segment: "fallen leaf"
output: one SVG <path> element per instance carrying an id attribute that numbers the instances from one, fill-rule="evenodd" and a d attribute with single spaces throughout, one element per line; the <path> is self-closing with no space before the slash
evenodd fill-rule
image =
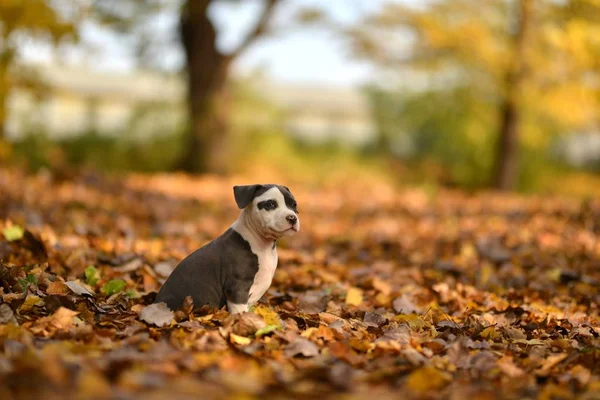
<path id="1" fill-rule="evenodd" d="M 347 291 L 345 303 L 349 305 L 358 306 L 362 303 L 363 299 L 363 291 L 358 288 L 352 287 Z"/>
<path id="2" fill-rule="evenodd" d="M 67 330 L 73 326 L 73 318 L 80 313 L 77 312 L 64 307 L 60 307 L 55 313 L 50 316 L 48 322 L 55 327 L 60 330 Z M 37 321 L 41 321 L 41 319 Z"/>
<path id="3" fill-rule="evenodd" d="M 223 327 L 225 330 L 240 336 L 252 336 L 259 330 L 267 326 L 266 322 L 264 320 L 260 315 L 250 312 L 241 313 L 230 315 L 223 323 Z"/>
<path id="4" fill-rule="evenodd" d="M 48 294 L 61 295 L 65 295 L 69 293 L 69 289 L 67 285 L 62 281 L 59 279 L 57 279 L 49 285 L 48 286 L 46 291 Z"/>
<path id="5" fill-rule="evenodd" d="M 547 376 L 555 366 L 568 357 L 568 353 L 561 353 L 557 354 L 553 354 L 548 356 L 544 361 L 541 367 L 537 372 L 538 375 L 543 376 Z"/>
<path id="6" fill-rule="evenodd" d="M 120 279 L 115 279 L 117 280 L 111 280 L 105 284 L 102 288 L 102 292 L 109 296 L 113 295 L 113 294 L 121 292 L 125 287 L 126 286 L 126 282 L 125 281 Z"/>
<path id="7" fill-rule="evenodd" d="M 287 346 L 284 351 L 284 355 L 291 358 L 300 355 L 306 357 L 313 357 L 319 355 L 319 349 L 312 341 L 302 338 L 298 337 Z"/>
<path id="8" fill-rule="evenodd" d="M 266 335 L 279 329 L 280 329 L 278 326 L 274 325 L 268 325 L 264 327 L 259 329 L 255 332 L 255 336 L 258 337 L 260 337 Z"/>
<path id="9" fill-rule="evenodd" d="M 261 304 L 261 305 L 256 306 L 253 312 L 261 316 L 264 321 L 266 325 L 274 325 L 281 329 L 282 326 L 281 319 L 278 314 L 267 306 Z"/>
<path id="10" fill-rule="evenodd" d="M 407 314 L 418 313 L 420 308 L 415 305 L 409 297 L 408 295 L 404 294 L 403 295 L 394 299 L 392 305 L 394 309 L 397 313 Z"/>
<path id="11" fill-rule="evenodd" d="M 12 310 L 8 304 L 0 304 L 0 324 L 6 324 L 11 323 L 17 325 L 18 323 L 16 319 Z"/>
<path id="12" fill-rule="evenodd" d="M 25 232 L 23 228 L 17 225 L 11 225 L 13 226 L 5 227 L 2 232 L 7 241 L 15 241 L 19 240 L 23 238 Z"/>
<path id="13" fill-rule="evenodd" d="M 142 309 L 139 315 L 140 320 L 157 326 L 162 327 L 170 325 L 174 318 L 174 313 L 167 307 L 166 303 L 161 303 L 152 304 Z"/>
<path id="14" fill-rule="evenodd" d="M 26 298 L 24 302 L 19 308 L 19 313 L 25 313 L 31 310 L 35 307 L 40 307 L 44 305 L 43 301 L 40 297 L 35 295 L 29 294 Z"/>
<path id="15" fill-rule="evenodd" d="M 99 279 L 100 278 L 99 274 L 97 270 L 94 266 L 88 266 L 85 270 L 86 283 L 92 287 L 94 287 Z"/>
<path id="16" fill-rule="evenodd" d="M 587 385 L 590 381 L 592 377 L 592 374 L 590 370 L 586 368 L 581 365 L 575 365 L 574 367 L 570 369 L 568 373 L 570 376 L 572 378 L 579 382 L 582 385 Z"/>
<path id="17" fill-rule="evenodd" d="M 424 395 L 430 392 L 433 392 L 440 389 L 449 383 L 451 379 L 450 375 L 435 368 L 430 366 L 426 366 L 418 369 L 412 372 L 406 379 L 406 385 L 409 390 L 418 395 Z"/>
<path id="18" fill-rule="evenodd" d="M 83 295 L 94 296 L 94 293 L 90 290 L 83 286 L 80 282 L 76 281 L 69 281 L 65 282 L 65 284 L 72 292 L 79 295 Z"/>
<path id="19" fill-rule="evenodd" d="M 513 361 L 512 357 L 502 357 L 497 363 L 498 367 L 503 373 L 512 378 L 516 378 L 525 375 L 525 371 L 517 366 Z"/>
<path id="20" fill-rule="evenodd" d="M 253 341 L 249 338 L 237 335 L 233 333 L 231 333 L 230 336 L 229 336 L 232 343 L 242 345 L 247 345 L 251 343 Z"/>

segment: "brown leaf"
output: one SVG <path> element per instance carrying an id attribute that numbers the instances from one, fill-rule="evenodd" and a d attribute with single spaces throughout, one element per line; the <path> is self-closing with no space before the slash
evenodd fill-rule
<path id="1" fill-rule="evenodd" d="M 223 323 L 223 328 L 226 332 L 230 332 L 240 336 L 253 336 L 258 330 L 267 326 L 264 320 L 260 315 L 250 312 L 241 313 L 230 315 Z"/>
<path id="2" fill-rule="evenodd" d="M 303 338 L 299 337 L 286 346 L 284 351 L 284 355 L 289 358 L 295 357 L 300 355 L 304 357 L 313 357 L 319 355 L 319 349 L 313 342 Z"/>
<path id="3" fill-rule="evenodd" d="M 8 304 L 2 303 L 4 304 L 0 304 L 0 324 L 6 324 L 11 323 L 17 325 L 18 325 L 18 323 L 11 308 Z"/>
<path id="4" fill-rule="evenodd" d="M 64 282 L 59 279 L 57 279 L 49 285 L 48 286 L 47 291 L 46 289 L 47 294 L 60 295 L 66 295 L 70 293 L 69 289 L 65 284 Z"/>
<path id="5" fill-rule="evenodd" d="M 498 360 L 497 364 L 500 370 L 505 374 L 512 378 L 516 378 L 525 375 L 525 371 L 520 368 L 514 364 L 512 357 L 504 357 Z"/>
<path id="6" fill-rule="evenodd" d="M 540 369 L 536 373 L 541 376 L 547 376 L 555 366 L 568 357 L 568 353 L 560 353 L 558 354 L 553 354 L 548 356 L 544 361 Z"/>
<path id="7" fill-rule="evenodd" d="M 396 312 L 404 314 L 419 313 L 420 308 L 415 305 L 412 301 L 408 295 L 404 294 L 403 295 L 393 300 L 393 307 Z"/>

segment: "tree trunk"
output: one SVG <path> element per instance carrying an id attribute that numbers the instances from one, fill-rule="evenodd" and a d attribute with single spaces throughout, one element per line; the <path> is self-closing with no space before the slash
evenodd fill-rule
<path id="1" fill-rule="evenodd" d="M 515 28 L 514 41 L 514 62 L 507 74 L 505 95 L 500 109 L 500 135 L 496 149 L 493 183 L 494 187 L 501 190 L 512 190 L 516 187 L 519 169 L 519 138 L 521 113 L 519 97 L 521 94 L 523 83 L 526 78 L 525 50 L 531 23 L 533 0 L 520 0 L 518 22 Z"/>
<path id="2" fill-rule="evenodd" d="M 188 85 L 188 110 L 190 122 L 183 155 L 175 167 L 190 172 L 211 172 L 222 173 L 228 170 L 227 144 L 228 130 L 228 103 L 225 85 L 230 66 L 233 60 L 250 46 L 255 40 L 266 32 L 267 24 L 279 0 L 266 0 L 264 9 L 253 28 L 234 52 L 225 55 L 216 48 L 217 34 L 207 12 L 212 0 L 187 0 L 182 12 L 180 24 L 181 39 L 186 54 Z"/>
<path id="3" fill-rule="evenodd" d="M 2 63 L 1 56 L 0 59 L 0 143 L 5 137 L 5 129 L 7 121 L 7 106 L 8 90 L 8 86 L 7 67 Z"/>
<path id="4" fill-rule="evenodd" d="M 224 100 L 225 85 L 230 62 L 228 57 L 220 53 L 216 47 L 216 30 L 207 15 L 209 0 L 189 0 L 182 14 L 180 27 L 181 31 L 181 37 L 187 60 L 188 93 L 187 97 L 189 120 L 189 131 L 186 136 L 186 145 L 181 159 L 176 167 L 188 172 L 214 172 L 221 173 L 226 171 L 225 142 L 227 131 L 226 106 Z"/>
<path id="5" fill-rule="evenodd" d="M 515 188 L 517 181 L 519 169 L 518 163 L 519 161 L 518 155 L 519 151 L 519 124 L 520 114 L 517 106 L 514 101 L 506 99 L 502 105 L 500 135 L 496 150 L 496 168 L 494 180 L 494 187 L 501 190 L 511 190 Z"/>

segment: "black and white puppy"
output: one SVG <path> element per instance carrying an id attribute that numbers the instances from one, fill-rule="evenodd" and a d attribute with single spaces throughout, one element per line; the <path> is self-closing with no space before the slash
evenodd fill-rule
<path id="1" fill-rule="evenodd" d="M 300 225 L 296 202 L 288 187 L 270 184 L 258 185 L 234 186 L 233 190 L 236 203 L 242 211 L 237 219 L 226 232 L 211 242 L 195 251 L 179 263 L 159 291 L 155 303 L 164 302 L 170 309 L 175 310 L 181 307 L 186 296 L 191 296 L 195 307 L 207 305 L 217 309 L 226 305 L 230 313 L 245 312 L 262 297 L 271 284 L 278 260 L 276 245 L 278 239 L 284 236 L 289 236 L 299 231 Z"/>

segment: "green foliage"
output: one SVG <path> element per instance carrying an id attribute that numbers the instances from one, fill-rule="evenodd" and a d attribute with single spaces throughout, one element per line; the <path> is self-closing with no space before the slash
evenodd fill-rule
<path id="1" fill-rule="evenodd" d="M 410 93 L 401 95 L 374 90 L 369 91 L 373 108 L 377 110 L 375 117 L 382 140 L 398 156 L 410 162 L 416 162 L 432 160 L 440 164 L 447 174 L 446 179 L 451 182 L 469 187 L 484 186 L 491 173 L 493 154 L 493 134 L 496 121 L 495 106 L 476 97 L 476 94 L 466 88 L 457 88 L 450 91 L 434 91 Z"/>
<path id="2" fill-rule="evenodd" d="M 92 287 L 94 287 L 99 279 L 100 278 L 99 274 L 97 270 L 94 266 L 88 266 L 85 270 L 86 283 Z"/>
<path id="3" fill-rule="evenodd" d="M 253 168 L 280 171 L 289 181 L 310 182 L 316 184 L 337 182 L 356 179 L 372 180 L 374 175 L 384 179 L 388 177 L 386 160 L 375 154 L 369 154 L 333 141 L 319 144 L 311 143 L 292 138 L 281 131 L 273 128 L 269 131 L 256 131 L 240 137 L 235 145 L 234 170 L 251 174 Z"/>
<path id="4" fill-rule="evenodd" d="M 128 171 L 152 172 L 170 169 L 183 146 L 180 134 L 176 134 L 153 137 L 143 141 L 139 140 L 128 140 L 127 135 L 104 136 L 91 131 L 74 137 L 53 141 L 44 134 L 31 134 L 14 143 L 13 150 L 13 161 L 35 171 L 44 167 L 91 167 L 105 172 Z"/>
<path id="5" fill-rule="evenodd" d="M 30 284 L 34 284 L 37 285 L 38 281 L 36 276 L 32 274 L 28 274 L 25 279 L 18 279 L 18 283 L 21 288 L 23 292 L 25 292 Z"/>
<path id="6" fill-rule="evenodd" d="M 12 225 L 12 226 L 4 228 L 2 232 L 7 241 L 14 241 L 22 239 L 24 234 L 24 229 L 21 227 L 17 225 Z"/>
<path id="7" fill-rule="evenodd" d="M 124 289 L 126 285 L 126 281 L 119 279 L 115 279 L 117 280 L 111 280 L 102 286 L 102 292 L 109 296 L 120 292 Z"/>
<path id="8" fill-rule="evenodd" d="M 276 325 L 268 325 L 264 327 L 259 329 L 255 332 L 255 337 L 259 338 L 263 336 L 273 332 L 281 328 Z"/>

